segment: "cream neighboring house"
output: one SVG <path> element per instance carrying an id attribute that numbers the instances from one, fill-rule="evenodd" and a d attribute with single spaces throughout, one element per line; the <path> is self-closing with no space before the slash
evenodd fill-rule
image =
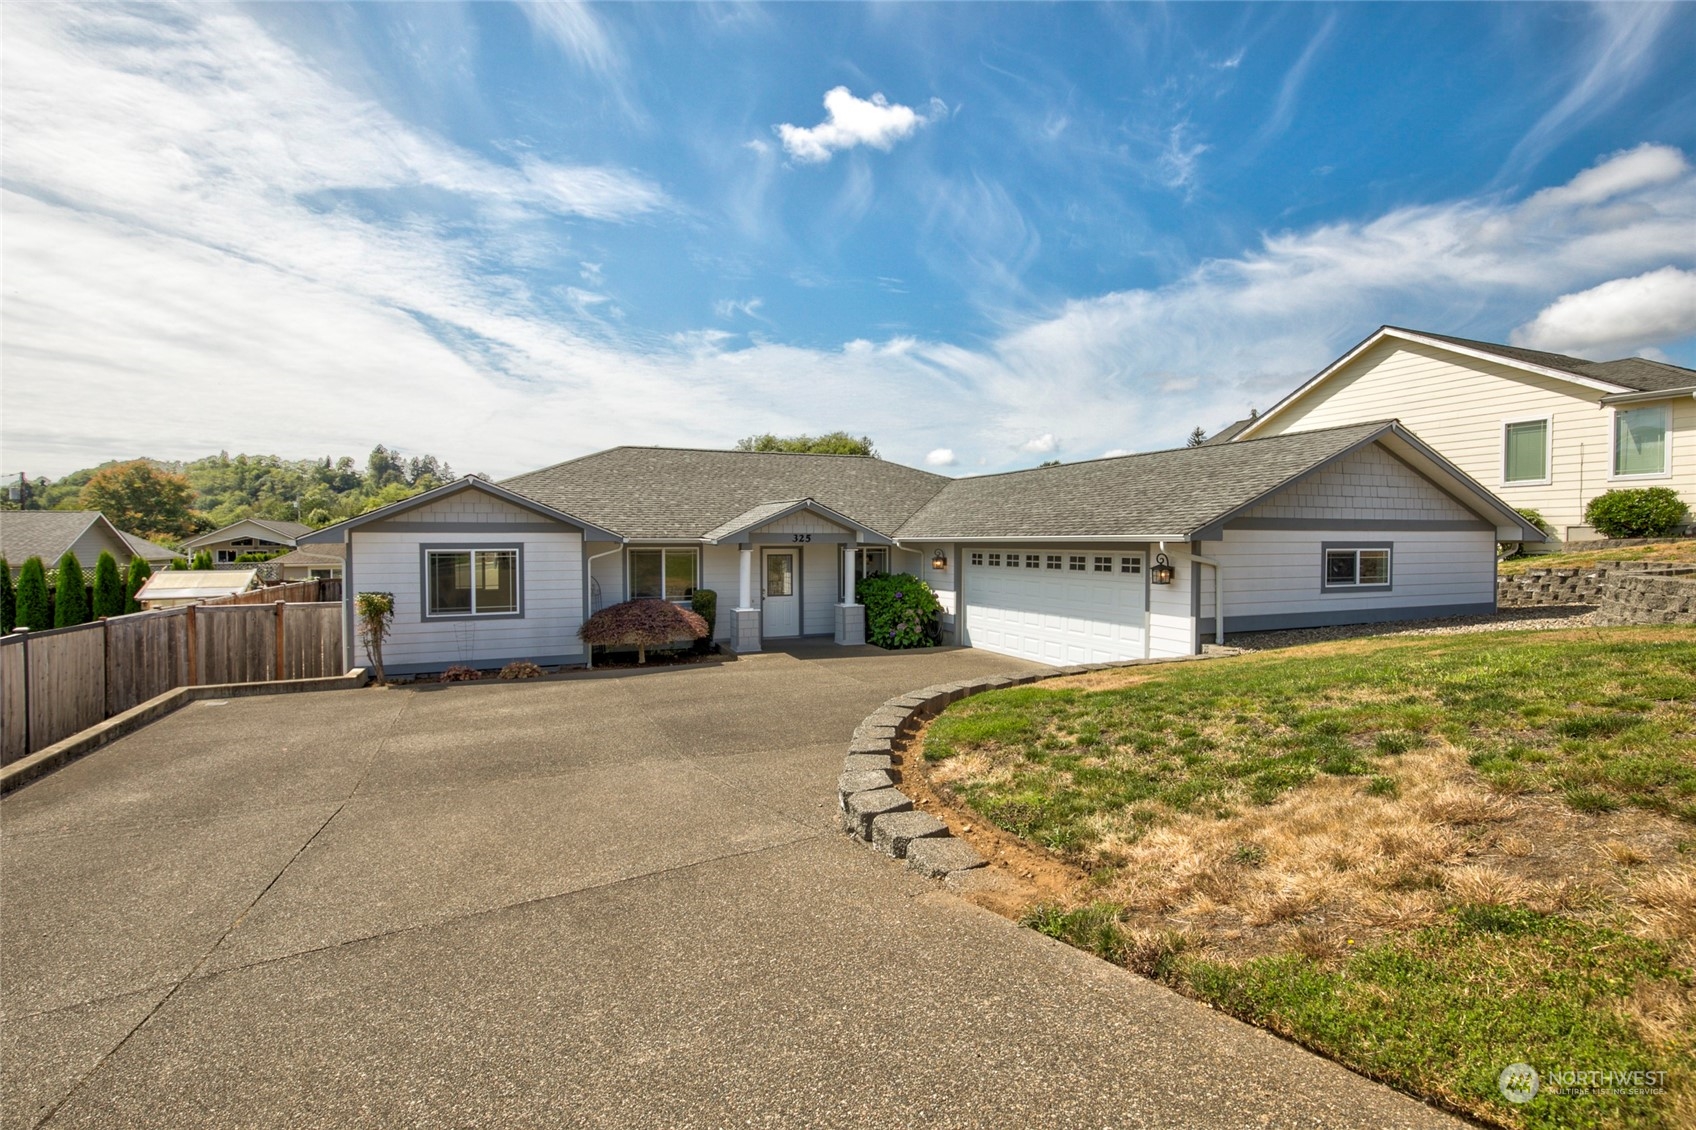
<path id="1" fill-rule="evenodd" d="M 312 531 L 312 527 L 298 522 L 248 518 L 186 540 L 183 544 L 184 552 L 190 557 L 202 550 L 211 551 L 215 567 L 235 568 L 239 556 L 258 553 L 282 554 L 296 548 L 299 538 Z"/>
<path id="2" fill-rule="evenodd" d="M 1537 510 L 1563 541 L 1596 536 L 1582 516 L 1590 500 L 1610 489 L 1655 486 L 1672 487 L 1696 512 L 1696 371 L 1637 357 L 1602 362 L 1385 326 L 1256 419 L 1237 422 L 1209 442 L 1234 442 L 1394 418 L 1480 484 L 1513 507 Z"/>
<path id="3" fill-rule="evenodd" d="M 98 511 L 0 511 L 0 554 L 5 555 L 15 579 L 28 557 L 40 557 L 48 570 L 52 570 L 66 550 L 73 552 L 85 571 L 92 572 L 102 551 L 111 553 L 122 569 L 127 569 L 132 558 L 141 557 L 155 570 L 166 568 L 176 555 L 172 550 L 120 530 Z"/>

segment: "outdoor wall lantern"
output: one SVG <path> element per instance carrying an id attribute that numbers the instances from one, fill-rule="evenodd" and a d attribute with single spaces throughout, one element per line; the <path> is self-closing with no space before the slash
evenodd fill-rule
<path id="1" fill-rule="evenodd" d="M 1173 582 L 1175 575 L 1175 569 L 1171 564 L 1168 558 L 1164 553 L 1156 554 L 1156 561 L 1151 570 L 1151 583 L 1159 585 L 1167 585 Z"/>
<path id="2" fill-rule="evenodd" d="M 935 554 L 931 560 L 931 566 L 933 570 L 940 572 L 946 570 L 948 562 L 945 553 L 939 550 Z"/>

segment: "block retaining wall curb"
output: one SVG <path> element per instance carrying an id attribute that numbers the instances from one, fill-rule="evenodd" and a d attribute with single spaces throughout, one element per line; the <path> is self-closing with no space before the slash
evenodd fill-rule
<path id="1" fill-rule="evenodd" d="M 46 775 L 118 739 L 168 715 L 193 701 L 361 688 L 370 679 L 365 668 L 356 668 L 341 676 L 262 682 L 201 685 L 175 688 L 0 769 L 0 794 L 8 793 Z"/>
<path id="2" fill-rule="evenodd" d="M 945 824 L 936 816 L 916 810 L 912 798 L 896 786 L 892 770 L 896 746 L 916 733 L 920 726 L 954 702 L 980 693 L 1075 675 L 1123 668 L 1197 661 L 1241 654 L 1235 649 L 1213 649 L 1206 654 L 1060 667 L 1048 672 L 990 676 L 933 685 L 888 700 L 861 721 L 850 741 L 838 784 L 839 819 L 843 831 L 881 853 L 906 862 L 908 867 L 932 878 L 945 879 L 950 875 L 984 866 L 988 862 L 969 845 L 951 836 Z"/>

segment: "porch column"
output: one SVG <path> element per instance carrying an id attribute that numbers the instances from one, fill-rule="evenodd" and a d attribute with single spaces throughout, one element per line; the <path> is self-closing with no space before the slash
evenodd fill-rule
<path id="1" fill-rule="evenodd" d="M 865 643 L 865 620 L 863 607 L 854 602 L 854 577 L 855 543 L 846 541 L 842 547 L 841 570 L 842 582 L 841 602 L 835 607 L 835 641 L 840 645 L 860 645 Z"/>
<path id="2" fill-rule="evenodd" d="M 757 652 L 761 650 L 761 636 L 760 609 L 753 596 L 754 547 L 750 544 L 742 544 L 739 548 L 739 582 L 738 603 L 733 611 L 734 623 L 732 646 L 737 653 Z"/>

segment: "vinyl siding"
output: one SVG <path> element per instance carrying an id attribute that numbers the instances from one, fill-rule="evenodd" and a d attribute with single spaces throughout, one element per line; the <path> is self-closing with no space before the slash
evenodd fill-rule
<path id="1" fill-rule="evenodd" d="M 385 664 L 394 669 L 444 667 L 457 663 L 476 664 L 496 660 L 581 655 L 583 648 L 575 634 L 582 620 L 582 538 L 576 530 L 556 525 L 544 531 L 518 533 L 449 533 L 357 530 L 352 538 L 353 574 L 360 591 L 391 591 L 396 602 L 392 634 L 384 645 Z M 422 544 L 464 546 L 522 546 L 522 618 L 422 620 L 420 557 Z M 361 647 L 355 662 L 368 662 Z"/>
<path id="2" fill-rule="evenodd" d="M 1302 480 L 1240 516 L 1252 519 L 1295 518 L 1299 519 L 1370 518 L 1428 521 L 1482 520 L 1376 444 L 1359 451 Z"/>
<path id="3" fill-rule="evenodd" d="M 524 523 L 546 524 L 552 522 L 548 518 L 478 490 L 464 490 L 428 504 L 404 511 L 378 524 L 384 528 L 437 522 Z"/>
<path id="4" fill-rule="evenodd" d="M 1537 509 L 1559 534 L 1582 523 L 1582 511 L 1590 499 L 1615 486 L 1669 485 L 1696 506 L 1696 399 L 1673 400 L 1669 479 L 1610 480 L 1612 411 L 1599 405 L 1601 392 L 1493 362 L 1465 357 L 1415 343 L 1384 341 L 1284 410 L 1256 435 L 1265 436 L 1394 418 L 1511 506 Z M 1503 481 L 1503 423 L 1546 416 L 1551 418 L 1551 481 L 1547 484 L 1511 484 Z"/>
<path id="5" fill-rule="evenodd" d="M 720 640 L 733 639 L 734 617 L 730 612 L 738 606 L 740 583 L 740 551 L 736 545 L 723 546 L 707 546 L 702 548 L 702 586 L 716 592 L 718 609 L 714 629 L 714 638 Z M 756 560 L 754 583 L 757 583 L 758 564 Z M 756 587 L 753 599 L 758 600 Z"/>
<path id="6" fill-rule="evenodd" d="M 752 531 L 752 535 L 785 534 L 817 534 L 840 535 L 847 534 L 851 531 L 812 512 L 803 511 L 785 517 L 758 527 Z"/>
<path id="7" fill-rule="evenodd" d="M 590 562 L 590 574 L 595 584 L 591 586 L 591 602 L 595 600 L 594 589 L 599 587 L 598 607 L 591 607 L 590 613 L 626 600 L 625 577 L 625 557 L 623 547 L 616 547 L 618 551 Z M 615 547 L 601 543 L 585 555 L 592 558 L 595 554 Z"/>
<path id="8" fill-rule="evenodd" d="M 796 545 L 801 554 L 802 583 L 801 635 L 835 635 L 834 607 L 840 600 L 840 579 L 839 568 L 840 546 L 834 543 Z"/>
<path id="9" fill-rule="evenodd" d="M 1192 562 L 1185 548 L 1169 544 L 1165 553 L 1176 570 L 1174 581 L 1169 585 L 1149 585 L 1149 640 L 1150 654 L 1155 657 L 1168 657 L 1194 654 L 1198 649 L 1195 619 L 1191 615 L 1192 585 Z M 1145 568 L 1152 566 L 1158 547 L 1150 547 Z"/>
<path id="10" fill-rule="evenodd" d="M 87 571 L 95 570 L 101 552 L 110 552 L 121 567 L 127 567 L 133 554 L 127 543 L 118 543 L 103 527 L 99 522 L 94 522 L 77 540 L 70 548 L 80 565 Z M 43 564 L 50 574 L 57 564 L 57 557 L 53 560 L 44 560 Z"/>

